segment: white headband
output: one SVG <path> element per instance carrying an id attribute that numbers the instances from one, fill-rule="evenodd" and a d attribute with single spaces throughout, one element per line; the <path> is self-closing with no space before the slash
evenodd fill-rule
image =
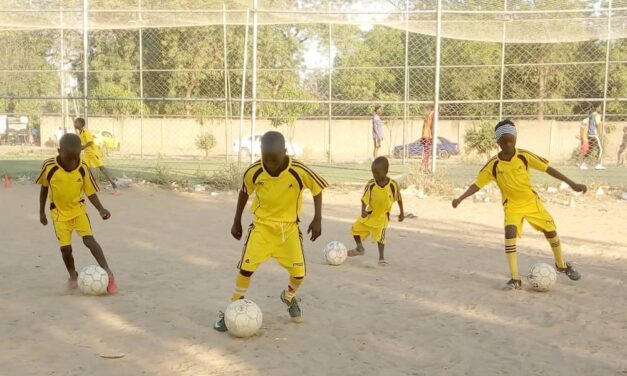
<path id="1" fill-rule="evenodd" d="M 502 136 L 506 134 L 510 134 L 516 136 L 517 132 L 516 127 L 512 124 L 505 124 L 496 129 L 495 134 L 496 140 L 498 141 Z"/>

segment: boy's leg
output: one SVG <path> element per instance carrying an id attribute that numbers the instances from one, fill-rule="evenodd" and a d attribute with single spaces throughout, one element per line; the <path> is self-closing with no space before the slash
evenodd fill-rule
<path id="1" fill-rule="evenodd" d="M 284 242 L 277 247 L 273 253 L 273 257 L 289 272 L 289 280 L 287 288 L 281 292 L 280 298 L 282 302 L 286 304 L 292 321 L 299 323 L 303 321 L 302 312 L 299 306 L 296 294 L 303 281 L 306 274 L 306 267 L 302 243 L 302 234 L 297 224 L 293 224 L 290 228 L 286 229 L 286 238 Z"/>
<path id="2" fill-rule="evenodd" d="M 569 263 L 565 262 L 562 254 L 561 243 L 560 239 L 556 231 L 544 231 L 545 236 L 551 247 L 554 254 L 555 262 L 556 267 L 558 272 L 564 273 L 572 280 L 579 280 L 581 277 L 580 273 Z"/>
<path id="3" fill-rule="evenodd" d="M 113 189 L 116 190 L 118 189 L 116 184 L 112 178 L 111 177 L 108 170 L 107 170 L 105 166 L 100 166 L 99 169 L 101 172 L 107 179 L 111 184 Z"/>
<path id="4" fill-rule="evenodd" d="M 556 232 L 557 231 L 548 231 L 543 233 L 550 245 L 554 255 L 555 263 L 558 268 L 565 268 L 566 264 L 563 258 L 561 244 L 560 239 Z"/>
<path id="5" fill-rule="evenodd" d="M 349 250 L 348 255 L 351 256 L 363 255 L 365 253 L 365 249 L 363 245 L 362 240 L 360 235 L 354 235 L 353 237 L 355 241 L 357 247 L 353 250 Z"/>
<path id="6" fill-rule="evenodd" d="M 513 225 L 506 225 L 505 228 L 505 252 L 507 257 L 509 268 L 511 275 L 511 280 L 509 281 L 504 289 L 509 290 L 516 289 L 520 289 L 522 284 L 521 279 L 518 268 L 517 259 L 517 250 L 516 245 L 517 227 Z"/>
<path id="7" fill-rule="evenodd" d="M 61 246 L 60 248 L 62 255 L 63 260 L 70 277 L 68 281 L 68 288 L 73 289 L 77 287 L 77 281 L 78 275 L 75 268 L 74 259 L 72 253 L 72 245 Z"/>
<path id="8" fill-rule="evenodd" d="M 109 283 L 107 287 L 107 292 L 110 294 L 115 294 L 118 290 L 114 275 L 109 267 L 101 247 L 92 235 L 83 236 L 83 241 L 85 246 L 89 248 L 92 254 L 98 263 L 107 273 L 109 277 Z"/>
<path id="9" fill-rule="evenodd" d="M 239 269 L 240 270 L 236 278 L 234 291 L 232 295 L 231 301 L 233 302 L 240 299 L 244 299 L 246 292 L 250 285 L 251 280 L 251 276 L 252 276 L 254 272 L 247 271 Z"/>

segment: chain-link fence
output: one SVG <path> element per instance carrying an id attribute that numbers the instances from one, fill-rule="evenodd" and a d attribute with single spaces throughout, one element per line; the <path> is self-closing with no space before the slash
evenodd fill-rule
<path id="1" fill-rule="evenodd" d="M 31 143 L 43 147 L 54 147 L 59 132 L 71 130 L 73 117 L 84 116 L 109 156 L 134 157 L 214 157 L 233 162 L 259 153 L 258 141 L 254 136 L 276 127 L 288 137 L 292 152 L 304 159 L 331 162 L 362 161 L 373 155 L 372 120 L 375 105 L 383 105 L 384 138 L 381 153 L 403 160 L 422 156 L 423 119 L 434 110 L 434 136 L 440 137 L 432 156 L 445 158 L 464 150 L 466 132 L 482 123 L 510 117 L 521 124 L 521 142 L 552 158 L 565 159 L 577 154 L 581 122 L 600 104 L 598 115 L 604 129 L 599 134 L 601 143 L 611 155 L 620 142 L 621 122 L 627 121 L 627 0 L 555 1 L 498 0 L 483 2 L 463 2 L 442 0 L 408 1 L 315 0 L 299 2 L 272 0 L 238 1 L 187 1 L 173 2 L 153 0 L 56 0 L 37 2 L 17 0 L 0 4 L 0 115 L 4 115 L 3 143 Z"/>

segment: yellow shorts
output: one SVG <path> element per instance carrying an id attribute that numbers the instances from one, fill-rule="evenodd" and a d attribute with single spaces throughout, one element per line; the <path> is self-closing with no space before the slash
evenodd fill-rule
<path id="1" fill-rule="evenodd" d="M 72 241 L 72 232 L 76 231 L 79 236 L 83 237 L 92 235 L 92 231 L 90 221 L 87 213 L 84 213 L 79 216 L 67 221 L 57 221 L 53 219 L 53 223 L 55 231 L 60 247 L 71 245 Z"/>
<path id="2" fill-rule="evenodd" d="M 297 277 L 304 277 L 306 274 L 306 266 L 302 243 L 302 234 L 297 223 L 286 223 L 262 221 L 255 220 L 250 226 L 247 238 L 244 247 L 241 259 L 238 264 L 238 268 L 245 271 L 254 272 L 263 263 L 271 258 L 275 259 L 289 272 L 290 276 Z"/>
<path id="3" fill-rule="evenodd" d="M 505 218 L 504 222 L 505 226 L 516 226 L 517 230 L 517 236 L 522 237 L 523 220 L 526 220 L 532 227 L 538 231 L 545 232 L 555 231 L 556 227 L 555 223 L 550 213 L 544 207 L 540 200 L 536 200 L 527 205 L 516 207 L 511 207 L 507 204 L 504 205 Z"/>
<path id="4" fill-rule="evenodd" d="M 364 223 L 363 218 L 359 218 L 353 225 L 351 229 L 352 236 L 359 236 L 363 241 L 369 237 L 370 237 L 372 242 L 380 243 L 385 245 L 386 226 L 382 227 L 373 227 L 368 225 Z"/>
<path id="5" fill-rule="evenodd" d="M 84 154 L 82 158 L 90 168 L 98 168 L 104 166 L 104 164 L 100 155 L 88 154 Z"/>

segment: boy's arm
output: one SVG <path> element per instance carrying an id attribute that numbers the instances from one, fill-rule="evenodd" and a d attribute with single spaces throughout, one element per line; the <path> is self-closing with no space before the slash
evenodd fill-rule
<path id="1" fill-rule="evenodd" d="M 86 144 L 82 145 L 81 149 L 83 150 L 90 146 L 95 142 L 92 141 L 87 142 Z"/>
<path id="2" fill-rule="evenodd" d="M 103 220 L 108 220 L 111 216 L 111 215 L 109 211 L 103 207 L 97 195 L 95 193 L 87 197 L 92 204 L 99 212 L 100 215 Z"/>
<path id="3" fill-rule="evenodd" d="M 549 166 L 547 170 L 546 169 L 546 173 L 553 177 L 566 183 L 575 191 L 578 192 L 582 192 L 586 193 L 587 189 L 586 185 L 576 183 L 567 177 L 557 170 L 552 167 Z"/>
<path id="4" fill-rule="evenodd" d="M 456 208 L 462 201 L 478 192 L 481 188 L 475 184 L 472 184 L 461 196 L 453 200 L 452 203 L 453 208 Z"/>
<path id="5" fill-rule="evenodd" d="M 45 226 L 48 223 L 47 218 L 45 212 L 45 207 L 47 200 L 48 193 L 49 187 L 43 186 L 42 184 L 40 191 L 40 223 Z"/>
<path id="6" fill-rule="evenodd" d="M 247 203 L 249 197 L 248 193 L 241 189 L 238 198 L 237 204 L 236 211 L 233 224 L 231 230 L 231 234 L 235 239 L 240 240 L 242 236 L 242 231 L 243 233 L 241 222 L 242 215 Z"/>
<path id="7" fill-rule="evenodd" d="M 308 234 L 311 234 L 311 241 L 315 241 L 321 234 L 321 222 L 322 216 L 321 218 L 322 202 L 322 193 L 320 193 L 313 197 L 315 210 L 315 214 L 313 219 L 308 229 Z"/>
<path id="8" fill-rule="evenodd" d="M 403 205 L 402 197 L 400 191 L 398 193 L 398 200 L 397 200 L 400 211 L 400 213 L 398 218 L 399 222 L 402 222 L 404 219 L 405 218 Z"/>

